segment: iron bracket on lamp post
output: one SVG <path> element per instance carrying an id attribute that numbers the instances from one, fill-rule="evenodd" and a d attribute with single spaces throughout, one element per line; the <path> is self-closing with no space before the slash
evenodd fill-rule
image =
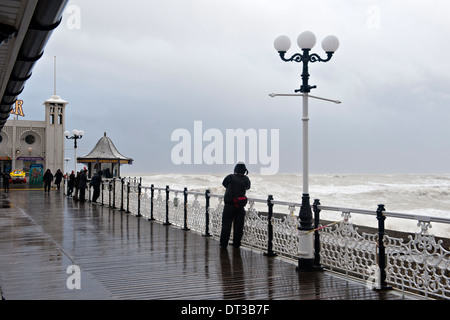
<path id="1" fill-rule="evenodd" d="M 331 102 L 338 104 L 341 104 L 342 102 L 338 100 L 331 99 L 315 96 L 314 96 L 307 94 L 308 98 L 312 98 L 326 101 Z M 280 94 L 273 93 L 269 94 L 270 97 L 285 96 L 304 96 L 306 95 L 302 93 L 300 94 Z"/>
<path id="2" fill-rule="evenodd" d="M 301 77 L 302 81 L 301 87 L 293 92 L 301 92 L 301 94 L 270 94 L 271 97 L 280 96 L 299 96 L 303 97 L 303 115 L 302 119 L 303 123 L 303 188 L 302 203 L 299 215 L 299 226 L 298 228 L 301 232 L 299 242 L 299 248 L 298 271 L 310 272 L 314 270 L 314 255 L 313 232 L 309 232 L 314 229 L 312 210 L 310 202 L 309 189 L 309 171 L 308 148 L 308 124 L 309 120 L 308 111 L 308 99 L 309 97 L 336 103 L 342 103 L 339 101 L 309 95 L 310 90 L 317 87 L 309 85 L 309 76 L 308 64 L 318 62 L 328 62 L 339 47 L 339 41 L 337 37 L 333 35 L 327 36 L 322 42 L 322 47 L 328 58 L 322 58 L 316 53 L 310 53 L 316 42 L 316 36 L 310 31 L 304 31 L 297 37 L 297 43 L 302 50 L 302 53 L 297 53 L 287 59 L 285 56 L 291 45 L 290 39 L 284 35 L 277 37 L 274 42 L 274 47 L 278 52 L 281 59 L 286 62 L 297 62 L 303 64 Z"/>

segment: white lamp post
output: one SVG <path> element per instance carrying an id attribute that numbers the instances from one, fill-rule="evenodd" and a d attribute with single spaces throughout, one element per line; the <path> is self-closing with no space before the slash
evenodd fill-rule
<path id="1" fill-rule="evenodd" d="M 287 36 L 283 35 L 276 38 L 274 42 L 274 46 L 283 61 L 303 63 L 302 82 L 301 88 L 294 91 L 302 93 L 295 96 L 303 96 L 303 115 L 302 119 L 303 123 L 303 189 L 302 204 L 299 215 L 300 225 L 298 229 L 304 232 L 300 240 L 300 256 L 297 268 L 301 271 L 312 271 L 314 268 L 313 232 L 309 232 L 314 229 L 312 212 L 310 203 L 309 188 L 308 131 L 308 123 L 309 119 L 308 112 L 308 97 L 340 103 L 340 101 L 333 100 L 316 97 L 309 95 L 310 90 L 317 87 L 308 85 L 309 76 L 308 69 L 308 63 L 321 62 L 326 62 L 330 60 L 339 46 L 339 41 L 337 37 L 333 35 L 328 36 L 322 40 L 322 47 L 328 57 L 324 59 L 317 54 L 310 52 L 316 43 L 316 36 L 310 31 L 304 31 L 298 36 L 297 41 L 298 46 L 302 49 L 302 53 L 296 53 L 290 58 L 285 58 L 285 54 L 291 48 L 291 41 Z M 273 97 L 279 94 L 269 94 Z"/>
<path id="2" fill-rule="evenodd" d="M 64 134 L 67 139 L 73 139 L 74 141 L 74 171 L 76 174 L 77 170 L 76 168 L 77 164 L 77 152 L 76 154 L 77 146 L 77 140 L 82 138 L 84 134 L 84 132 L 83 130 L 79 130 L 75 129 L 72 131 L 73 135 L 69 137 L 70 134 L 69 131 L 65 131 Z"/>

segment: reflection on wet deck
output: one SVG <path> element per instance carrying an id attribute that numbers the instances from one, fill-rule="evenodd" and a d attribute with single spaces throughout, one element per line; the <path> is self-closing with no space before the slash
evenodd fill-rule
<path id="1" fill-rule="evenodd" d="M 244 248 L 221 250 L 216 239 L 204 237 L 198 234 L 153 222 L 95 204 L 74 202 L 56 191 L 46 194 L 39 190 L 12 190 L 2 200 L 12 202 L 11 207 L 0 207 L 0 283 L 5 299 L 170 299 L 199 300 L 258 299 L 263 300 L 286 299 L 401 299 L 395 291 L 382 292 L 371 290 L 363 284 L 327 272 L 297 273 L 294 264 Z M 71 274 L 66 271 L 71 264 L 81 267 L 81 289 L 68 289 L 67 282 Z"/>
<path id="2" fill-rule="evenodd" d="M 0 194 L 0 208 L 12 208 L 14 206 L 9 200 L 6 195 L 7 194 Z"/>

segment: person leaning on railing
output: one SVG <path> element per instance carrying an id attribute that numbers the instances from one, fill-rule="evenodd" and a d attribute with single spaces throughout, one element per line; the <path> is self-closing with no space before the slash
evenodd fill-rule
<path id="1" fill-rule="evenodd" d="M 222 227 L 220 239 L 220 248 L 227 248 L 230 237 L 232 224 L 233 225 L 233 247 L 238 248 L 240 247 L 243 234 L 245 215 L 245 206 L 247 203 L 246 190 L 250 189 L 251 183 L 249 178 L 247 177 L 248 171 L 244 163 L 240 162 L 234 167 L 234 174 L 231 174 L 225 177 L 222 184 L 226 189 L 224 197 L 224 208 L 222 218 Z"/>

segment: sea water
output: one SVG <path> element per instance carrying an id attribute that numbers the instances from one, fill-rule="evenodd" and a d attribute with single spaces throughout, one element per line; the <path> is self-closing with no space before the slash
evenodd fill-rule
<path id="1" fill-rule="evenodd" d="M 350 174 L 311 174 L 309 180 L 309 191 L 312 203 L 314 199 L 319 199 L 322 206 L 367 210 L 376 211 L 379 204 L 384 204 L 387 211 L 414 215 L 444 217 L 450 219 L 450 174 L 406 174 L 402 175 Z M 250 198 L 267 199 L 268 195 L 272 195 L 274 200 L 299 203 L 302 197 L 303 179 L 301 174 L 286 174 L 268 175 L 250 174 L 251 188 L 246 194 Z M 207 190 L 214 194 L 223 194 L 225 190 L 221 183 L 227 174 L 179 174 L 141 173 L 126 175 L 133 177 L 141 177 L 143 186 L 167 187 L 182 190 L 186 187 L 190 191 L 198 191 L 203 192 Z M 391 218 L 386 220 L 386 227 L 394 230 L 418 232 L 417 220 L 402 220 Z M 376 217 L 357 214 L 352 214 L 352 221 L 356 224 L 371 226 L 377 226 Z M 450 224 L 444 224 L 432 223 L 431 233 L 439 236 L 450 237 Z M 329 220 L 337 220 L 342 219 L 340 212 L 322 211 L 321 218 Z M 274 212 L 288 213 L 287 208 L 280 208 L 275 205 Z M 268 210 L 263 207 L 259 210 Z"/>

